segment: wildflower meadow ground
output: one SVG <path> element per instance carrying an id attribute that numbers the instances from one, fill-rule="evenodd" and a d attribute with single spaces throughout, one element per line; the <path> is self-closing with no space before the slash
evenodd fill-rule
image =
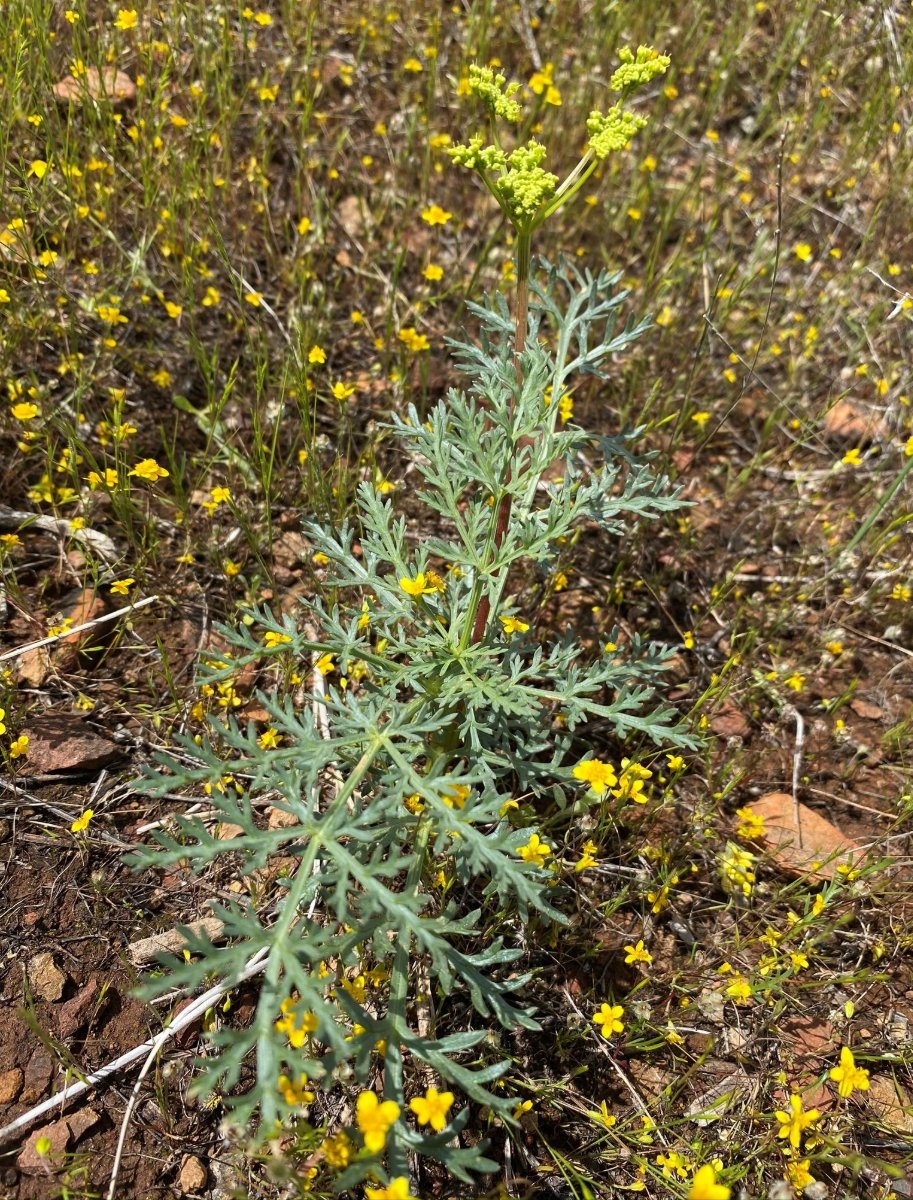
<path id="1" fill-rule="evenodd" d="M 133 7 L 6 0 L 0 6 L 0 732 L 4 893 L 0 1074 L 0 1192 L 13 1198 L 189 1195 L 429 1200 L 435 1197 L 878 1198 L 909 1194 L 913 1090 L 910 861 L 913 559 L 910 552 L 913 18 L 906 4 L 533 2 L 514 5 L 157 3 Z"/>

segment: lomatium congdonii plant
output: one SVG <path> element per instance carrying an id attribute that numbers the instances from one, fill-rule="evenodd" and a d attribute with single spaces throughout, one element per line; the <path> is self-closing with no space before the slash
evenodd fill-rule
<path id="1" fill-rule="evenodd" d="M 453 390 L 424 418 L 413 408 L 392 419 L 392 434 L 422 482 L 411 501 L 412 536 L 395 499 L 364 482 L 353 520 L 336 529 L 306 521 L 304 529 L 327 573 L 323 593 L 284 617 L 253 607 L 237 629 L 222 629 L 229 648 L 204 666 L 204 690 L 222 702 L 204 737 L 188 738 L 145 787 L 160 794 L 190 787 L 205 791 L 222 829 L 187 816 L 137 860 L 158 867 L 187 862 L 201 871 L 219 859 L 250 882 L 250 901 L 220 907 L 227 944 L 191 937 L 188 957 L 150 985 L 147 992 L 237 980 L 254 957 L 263 967 L 256 1010 L 251 1022 L 216 1028 L 197 1068 L 199 1091 L 219 1091 L 241 1124 L 258 1117 L 261 1133 L 296 1128 L 315 1168 L 341 1190 L 373 1175 L 367 1196 L 410 1196 L 412 1151 L 439 1159 L 460 1179 L 495 1168 L 476 1135 L 463 1145 L 460 1134 L 483 1105 L 487 1123 L 514 1119 L 493 1027 L 538 1029 L 515 964 L 523 925 L 533 920 L 561 923 L 564 863 L 551 843 L 593 806 L 631 807 L 647 800 L 648 767 L 627 756 L 617 768 L 594 754 L 588 722 L 629 756 L 636 745 L 690 745 L 673 709 L 657 696 L 666 654 L 636 637 L 593 661 L 570 631 L 538 630 L 523 597 L 554 572 L 558 551 L 584 525 L 616 538 L 679 503 L 623 439 L 592 435 L 570 424 L 568 398 L 578 377 L 595 374 L 643 331 L 646 322 L 620 324 L 618 277 L 550 266 L 530 274 L 530 239 L 536 227 L 574 194 L 606 153 L 623 148 L 643 122 L 618 105 L 589 119 L 589 149 L 563 184 L 543 168 L 544 149 L 531 141 L 507 153 L 477 137 L 453 156 L 480 173 L 516 228 L 519 289 L 513 314 L 502 295 L 470 308 L 480 324 L 479 342 L 452 342 L 468 390 Z M 270 723 L 261 731 L 232 717 L 237 674 L 253 665 L 278 683 L 258 696 Z M 612 83 L 623 96 L 665 69 L 666 59 L 642 48 L 626 56 Z M 495 117 L 519 116 L 512 90 L 482 68 L 470 80 Z M 483 932 L 496 917 L 505 935 L 486 943 Z M 561 482 L 543 482 L 547 466 L 562 463 Z"/>

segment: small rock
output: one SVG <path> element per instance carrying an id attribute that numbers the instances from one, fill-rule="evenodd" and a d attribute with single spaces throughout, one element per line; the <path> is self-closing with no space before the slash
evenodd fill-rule
<path id="1" fill-rule="evenodd" d="M 44 1097 L 46 1093 L 57 1064 L 50 1054 L 42 1045 L 34 1050 L 25 1068 L 24 1087 L 20 1097 L 21 1103 L 32 1103 Z"/>
<path id="2" fill-rule="evenodd" d="M 75 668 L 78 664 L 80 652 L 93 645 L 97 646 L 99 637 L 104 636 L 104 632 L 93 626 L 62 638 L 50 648 L 55 670 L 62 674 Z M 95 621 L 106 612 L 106 600 L 91 587 L 80 591 L 77 597 L 67 605 L 65 614 L 75 629 Z"/>
<path id="3" fill-rule="evenodd" d="M 16 682 L 21 685 L 28 685 L 34 687 L 41 687 L 50 671 L 50 655 L 48 646 L 40 646 L 23 651 L 19 656 L 16 663 Z"/>
<path id="4" fill-rule="evenodd" d="M 337 220 L 350 238 L 357 239 L 362 235 L 366 227 L 371 225 L 372 219 L 362 199 L 354 195 L 350 195 L 342 200 L 336 207 L 335 214 Z"/>
<path id="5" fill-rule="evenodd" d="M 6 1105 L 15 1101 L 19 1095 L 23 1086 L 24 1080 L 22 1070 L 17 1067 L 0 1072 L 0 1105 Z"/>
<path id="6" fill-rule="evenodd" d="M 785 1019 L 781 1024 L 781 1028 L 783 1039 L 799 1057 L 815 1056 L 820 1057 L 829 1055 L 834 1052 L 837 1041 L 833 1025 L 830 1020 L 811 1016 L 795 1016 Z"/>
<path id="7" fill-rule="evenodd" d="M 98 733 L 78 716 L 66 713 L 49 713 L 34 718 L 21 730 L 29 736 L 28 757 L 29 766 L 36 773 L 47 774 L 59 771 L 91 771 L 98 770 L 123 757 L 123 749 L 111 739 Z"/>
<path id="8" fill-rule="evenodd" d="M 908 1134 L 913 1131 L 913 1114 L 911 1110 L 910 1099 L 900 1084 L 887 1076 L 871 1075 L 870 1086 L 866 1096 L 867 1103 L 874 1114 L 884 1127 L 896 1133 L 900 1132 Z"/>
<path id="9" fill-rule="evenodd" d="M 90 1107 L 84 1107 L 65 1118 L 74 1142 L 78 1141 L 84 1133 L 93 1128 L 98 1124 L 101 1118 L 98 1112 Z"/>
<path id="10" fill-rule="evenodd" d="M 300 563 L 308 561 L 311 552 L 310 544 L 303 534 L 294 529 L 284 532 L 274 539 L 271 548 L 272 559 L 275 563 L 286 568 L 290 568 Z"/>
<path id="11" fill-rule="evenodd" d="M 877 705 L 872 703 L 861 697 L 855 697 L 849 702 L 849 706 L 855 714 L 865 719 L 874 720 L 881 720 L 885 714 L 883 709 Z"/>
<path id="12" fill-rule="evenodd" d="M 837 402 L 825 415 L 823 424 L 826 434 L 839 443 L 861 446 L 870 444 L 874 441 L 884 441 L 889 439 L 890 433 L 883 418 L 868 405 L 862 402 L 844 399 Z"/>
<path id="13" fill-rule="evenodd" d="M 268 826 L 271 829 L 282 828 L 290 828 L 298 824 L 300 819 L 296 814 L 285 808 L 273 805 L 269 807 L 268 818 Z"/>
<path id="14" fill-rule="evenodd" d="M 765 829 L 761 839 L 777 864 L 784 872 L 794 875 L 807 875 L 813 879 L 833 879 L 839 863 L 852 863 L 863 855 L 862 847 L 843 835 L 841 831 L 817 812 L 800 803 L 796 803 L 789 794 L 776 792 L 766 794 L 748 806 L 753 813 L 763 818 Z"/>
<path id="15" fill-rule="evenodd" d="M 56 965 L 50 952 L 44 951 L 33 956 L 29 959 L 26 969 L 28 983 L 38 998 L 46 1001 L 53 1002 L 60 1000 L 66 983 L 67 977 Z"/>
<path id="16" fill-rule="evenodd" d="M 739 1054 L 744 1050 L 749 1041 L 748 1035 L 740 1028 L 733 1026 L 729 1026 L 723 1029 L 722 1041 L 726 1051 L 731 1054 Z"/>
<path id="17" fill-rule="evenodd" d="M 232 1200 L 239 1192 L 244 1190 L 243 1185 L 246 1170 L 239 1167 L 236 1163 L 221 1156 L 212 1159 L 210 1166 L 214 1181 L 213 1187 L 210 1193 L 210 1200 Z"/>
<path id="18" fill-rule="evenodd" d="M 185 1155 L 182 1161 L 179 1178 L 179 1185 L 183 1194 L 201 1191 L 206 1186 L 208 1179 L 208 1173 L 205 1166 L 200 1159 L 193 1155 Z"/>
<path id="19" fill-rule="evenodd" d="M 245 832 L 244 828 L 236 823 L 228 822 L 222 822 L 216 828 L 216 836 L 219 840 L 230 841 L 243 836 Z"/>
<path id="20" fill-rule="evenodd" d="M 59 1120 L 34 1132 L 28 1139 L 23 1149 L 17 1157 L 17 1165 L 23 1173 L 34 1174 L 62 1168 L 64 1164 L 64 1158 L 71 1136 L 70 1130 L 65 1120 Z M 36 1146 L 40 1139 L 46 1139 L 51 1144 L 44 1154 L 39 1153 Z"/>
<path id="21" fill-rule="evenodd" d="M 701 1032 L 692 1032 L 685 1036 L 685 1046 L 689 1053 L 696 1058 L 708 1053 L 713 1049 L 715 1040 L 713 1034 Z"/>
<path id="22" fill-rule="evenodd" d="M 735 1104 L 739 1102 L 750 1088 L 751 1084 L 750 1078 L 744 1070 L 738 1068 L 720 1079 L 707 1090 L 693 1099 L 686 1112 L 686 1116 L 700 1127 L 705 1127 L 721 1117 Z"/>
<path id="23" fill-rule="evenodd" d="M 65 1154 L 71 1143 L 75 1143 L 87 1130 L 95 1126 L 100 1120 L 99 1114 L 94 1110 L 87 1107 L 37 1131 L 30 1137 L 17 1159 L 17 1165 L 21 1171 L 29 1173 L 47 1172 L 48 1168 L 59 1169 L 65 1165 Z M 39 1154 L 36 1146 L 40 1138 L 46 1138 L 50 1143 L 50 1147 L 45 1154 Z"/>
<path id="24" fill-rule="evenodd" d="M 814 1180 L 806 1186 L 803 1193 L 807 1200 L 828 1200 L 829 1193 L 829 1189 L 827 1184 L 821 1181 Z"/>
<path id="25" fill-rule="evenodd" d="M 884 1025 L 884 1035 L 889 1045 L 896 1047 L 907 1044 L 912 1040 L 911 1035 L 909 1018 L 902 1012 L 892 1009 L 887 1014 Z"/>
<path id="26" fill-rule="evenodd" d="M 187 997 L 179 1002 L 172 1012 L 169 1023 L 172 1029 L 176 1029 L 172 1039 L 174 1044 L 178 1049 L 185 1050 L 193 1046 L 198 1040 L 200 1036 L 201 1017 L 188 1024 L 183 1024 L 178 1021 L 178 1017 L 184 1010 L 192 1005 L 194 1001 L 194 997 Z"/>
<path id="27" fill-rule="evenodd" d="M 747 716 L 734 704 L 730 702 L 724 702 L 720 708 L 710 719 L 710 726 L 714 733 L 721 737 L 738 737 L 747 738 L 751 729 Z"/>
<path id="28" fill-rule="evenodd" d="M 53 86 L 52 90 L 55 97 L 60 103 L 71 103 L 88 100 L 96 101 L 104 96 L 115 106 L 127 104 L 136 99 L 137 89 L 131 78 L 114 66 L 109 64 L 101 69 L 89 67 L 82 78 L 78 79 L 71 75 L 66 76 Z"/>
<path id="29" fill-rule="evenodd" d="M 92 976 L 79 990 L 76 995 L 62 1005 L 57 1011 L 59 1036 L 65 1039 L 70 1037 L 79 1030 L 88 1018 L 95 1001 L 95 996 L 98 989 L 98 982 L 96 977 Z"/>
<path id="30" fill-rule="evenodd" d="M 715 1024 L 720 1025 L 724 1024 L 724 1011 L 726 1000 L 722 992 L 717 990 L 707 990 L 700 995 L 697 1000 L 697 1008 L 705 1018 Z"/>
<path id="31" fill-rule="evenodd" d="M 140 966 L 154 961 L 159 953 L 179 954 L 186 944 L 183 934 L 176 928 L 131 943 L 127 948 L 127 954 L 134 966 Z M 203 935 L 215 942 L 224 936 L 224 923 L 216 918 L 204 918 L 188 924 L 187 928 L 191 933 Z"/>

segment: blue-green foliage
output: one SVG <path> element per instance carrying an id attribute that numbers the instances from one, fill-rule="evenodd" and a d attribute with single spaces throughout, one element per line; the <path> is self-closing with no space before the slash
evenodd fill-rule
<path id="1" fill-rule="evenodd" d="M 585 524 L 616 537 L 680 503 L 622 437 L 611 441 L 559 423 L 557 398 L 582 374 L 593 374 L 641 333 L 645 324 L 616 325 L 624 292 L 612 292 L 618 278 L 543 265 L 534 293 L 528 343 L 518 362 L 511 345 L 514 328 L 503 299 L 470 308 L 482 327 L 479 343 L 452 343 L 457 360 L 471 382 L 467 392 L 452 391 L 423 419 L 413 408 L 391 425 L 405 456 L 423 481 L 406 521 L 395 500 L 362 483 L 355 518 L 337 530 L 305 522 L 309 541 L 328 559 L 325 595 L 303 604 L 299 620 L 252 608 L 238 629 L 222 629 L 231 651 L 203 672 L 213 686 L 251 663 L 308 676 L 317 655 L 335 655 L 319 722 L 311 703 L 266 693 L 259 696 L 282 742 L 264 750 L 253 727 L 214 717 L 200 745 L 188 737 L 143 786 L 153 794 L 210 787 L 213 808 L 241 832 L 221 841 L 198 818 L 176 817 L 174 829 L 134 860 L 145 867 L 188 862 L 200 870 L 221 856 L 234 855 L 245 875 L 282 857 L 295 864 L 263 906 L 235 904 L 216 909 L 226 924 L 226 946 L 195 938 L 192 957 L 148 984 L 146 994 L 235 978 L 258 951 L 266 957 L 256 1014 L 250 1026 L 222 1028 L 199 1067 L 202 1090 L 238 1091 L 243 1063 L 255 1056 L 256 1084 L 232 1099 L 240 1121 L 259 1113 L 262 1131 L 291 1116 L 276 1084 L 282 1072 L 325 1089 L 367 1080 L 384 1039 L 385 1094 L 404 1110 L 388 1141 L 390 1172 L 403 1174 L 407 1147 L 438 1158 L 460 1177 L 492 1167 L 479 1148 L 458 1149 L 449 1143 L 468 1118 L 466 1107 L 442 1134 L 423 1136 L 405 1122 L 409 1081 L 422 1063 L 467 1098 L 509 1121 L 512 1103 L 493 1085 L 508 1067 L 482 1046 L 490 1026 L 538 1028 L 520 996 L 526 977 L 509 969 L 520 953 L 506 938 L 479 948 L 482 909 L 468 910 L 459 887 L 444 902 L 432 879 L 442 864 L 504 914 L 504 930 L 531 917 L 560 922 L 552 871 L 517 855 L 536 827 L 514 828 L 504 803 L 534 796 L 538 812 L 589 804 L 570 770 L 583 755 L 579 731 L 594 716 L 621 740 L 681 746 L 692 742 L 655 689 L 665 663 L 662 649 L 633 639 L 618 654 L 591 661 L 573 636 L 506 635 L 500 617 L 521 614 L 510 590 L 519 573 L 549 573 L 560 544 Z M 462 997 L 476 1013 L 476 1028 L 438 1039 L 416 1033 L 410 980 L 419 959 L 440 996 Z M 274 1024 L 289 997 L 318 1027 L 298 1050 Z M 358 1000 L 339 986 L 347 969 L 382 968 L 389 980 Z M 435 571 L 440 585 L 416 599 L 399 581 Z M 346 1186 L 381 1166 L 363 1153 L 337 1182 Z M 269 829 L 263 813 L 270 804 L 293 816 L 293 823 Z M 474 617 L 487 599 L 491 614 L 481 640 L 472 638 Z M 509 522 L 500 542 L 494 525 L 505 494 L 511 497 Z M 561 483 L 542 483 L 543 472 L 558 460 L 564 464 Z M 263 641 L 268 630 L 290 639 L 269 648 Z"/>

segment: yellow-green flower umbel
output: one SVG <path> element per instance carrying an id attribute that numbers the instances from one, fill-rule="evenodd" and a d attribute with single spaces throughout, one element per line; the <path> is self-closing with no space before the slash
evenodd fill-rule
<path id="1" fill-rule="evenodd" d="M 506 77 L 500 74 L 495 75 L 493 69 L 472 64 L 469 68 L 468 86 L 470 91 L 482 100 L 492 117 L 499 117 L 512 123 L 517 123 L 522 115 L 522 106 L 514 97 L 520 89 L 520 84 L 513 82 L 506 85 Z"/>
<path id="2" fill-rule="evenodd" d="M 518 232 L 527 235 L 579 191 L 601 161 L 611 153 L 624 150 L 635 136 L 647 123 L 646 118 L 625 109 L 624 102 L 633 91 L 665 72 L 671 59 L 648 46 L 639 46 L 635 52 L 626 48 L 620 51 L 621 64 L 611 76 L 610 86 L 621 98 L 604 113 L 597 110 L 591 112 L 586 124 L 589 137 L 586 153 L 562 183 L 544 167 L 546 148 L 533 139 L 507 152 L 501 145 L 496 126 L 497 118 L 516 124 L 521 119 L 522 109 L 515 97 L 518 87 L 487 67 L 470 66 L 467 90 L 481 99 L 491 119 L 494 144 L 487 144 L 483 134 L 472 135 L 467 144 L 451 147 L 448 152 L 454 162 L 478 173 Z"/>

